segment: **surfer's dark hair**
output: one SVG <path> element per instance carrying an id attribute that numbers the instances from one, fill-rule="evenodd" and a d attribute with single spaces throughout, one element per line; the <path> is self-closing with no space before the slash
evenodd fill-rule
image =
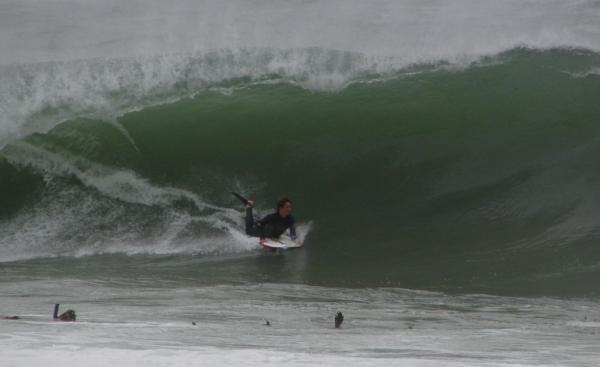
<path id="1" fill-rule="evenodd" d="M 287 202 L 292 203 L 292 201 L 287 197 L 283 197 L 278 201 L 277 206 L 277 210 L 284 207 Z"/>

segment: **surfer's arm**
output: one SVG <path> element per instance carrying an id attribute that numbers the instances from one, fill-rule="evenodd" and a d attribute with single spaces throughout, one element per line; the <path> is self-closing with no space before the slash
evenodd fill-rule
<path id="1" fill-rule="evenodd" d="M 259 235 L 260 240 L 264 240 L 266 237 L 264 233 L 265 229 L 265 225 L 269 222 L 270 218 L 270 215 L 268 215 L 263 218 L 259 220 L 256 221 L 256 227 L 259 229 L 260 233 L 260 237 Z"/>
<path id="2" fill-rule="evenodd" d="M 296 231 L 295 222 L 292 222 L 292 223 L 289 229 L 290 231 L 290 236 L 292 240 L 296 240 Z"/>

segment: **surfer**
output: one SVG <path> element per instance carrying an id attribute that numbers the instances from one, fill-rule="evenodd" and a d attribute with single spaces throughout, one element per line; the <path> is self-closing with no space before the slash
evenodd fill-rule
<path id="1" fill-rule="evenodd" d="M 253 212 L 254 202 L 244 198 L 236 194 L 237 197 L 244 202 L 246 213 L 245 220 L 246 234 L 255 237 L 259 237 L 261 240 L 267 238 L 279 238 L 288 228 L 290 231 L 290 236 L 294 241 L 296 237 L 295 220 L 291 214 L 292 210 L 292 203 L 290 199 L 286 197 L 280 199 L 277 204 L 275 212 L 268 215 L 262 219 L 254 221 Z"/>
<path id="2" fill-rule="evenodd" d="M 61 314 L 60 316 L 58 315 L 59 309 L 60 304 L 55 304 L 53 316 L 53 320 L 58 321 L 76 321 L 76 314 L 74 310 L 70 309 Z M 0 319 L 7 320 L 19 320 L 22 318 L 18 316 L 2 316 L 4 317 L 0 317 Z"/>
<path id="3" fill-rule="evenodd" d="M 59 309 L 60 304 L 55 304 L 53 316 L 54 321 L 76 321 L 76 314 L 74 310 L 70 309 L 61 314 L 60 316 L 58 315 Z"/>
<path id="4" fill-rule="evenodd" d="M 342 323 L 344 319 L 344 317 L 342 313 L 340 312 L 338 312 L 335 317 L 334 320 L 334 324 L 335 328 L 340 328 Z"/>

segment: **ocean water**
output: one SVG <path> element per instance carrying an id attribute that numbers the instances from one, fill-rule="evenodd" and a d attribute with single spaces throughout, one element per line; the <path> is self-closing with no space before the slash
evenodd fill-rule
<path id="1" fill-rule="evenodd" d="M 185 365 L 536 366 L 597 366 L 600 359 L 600 192 L 600 4 L 596 1 L 213 1 L 146 1 L 20 0 L 0 3 L 0 316 L 20 316 L 20 320 L 0 320 L 0 366 L 162 366 Z M 241 205 L 229 192 L 236 191 L 255 200 L 259 216 L 270 212 L 279 196 L 291 196 L 305 247 L 285 253 L 266 253 L 243 233 Z M 53 304 L 77 311 L 77 323 L 52 322 Z M 341 329 L 332 327 L 337 311 L 346 317 Z"/>

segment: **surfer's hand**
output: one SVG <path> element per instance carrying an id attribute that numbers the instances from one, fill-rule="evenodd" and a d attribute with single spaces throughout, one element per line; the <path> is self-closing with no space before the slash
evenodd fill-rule
<path id="1" fill-rule="evenodd" d="M 254 202 L 250 200 L 248 200 L 245 206 L 247 208 L 252 208 L 254 206 Z"/>

